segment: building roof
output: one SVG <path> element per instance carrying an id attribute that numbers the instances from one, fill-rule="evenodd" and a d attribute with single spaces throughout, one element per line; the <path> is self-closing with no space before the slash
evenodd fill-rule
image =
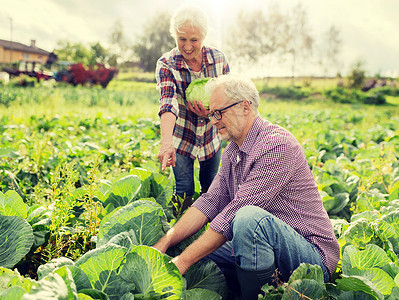
<path id="1" fill-rule="evenodd" d="M 25 45 L 21 43 L 10 41 L 0 39 L 0 47 L 2 47 L 5 49 L 16 50 L 18 51 L 32 53 L 42 55 L 48 55 L 50 52 L 47 51 L 37 47 L 33 45 L 29 46 Z"/>

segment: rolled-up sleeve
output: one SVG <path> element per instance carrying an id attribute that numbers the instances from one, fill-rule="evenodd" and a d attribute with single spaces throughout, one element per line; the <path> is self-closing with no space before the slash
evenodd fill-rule
<path id="1" fill-rule="evenodd" d="M 230 196 L 226 185 L 223 177 L 222 177 L 220 173 L 215 176 L 215 177 L 207 193 L 204 194 L 195 201 L 193 205 L 195 207 L 204 213 L 209 219 L 209 220 L 213 220 L 223 209 L 230 201 Z"/>
<path id="2" fill-rule="evenodd" d="M 250 172 L 245 172 L 247 175 L 240 181 L 235 183 L 237 191 L 234 197 L 212 221 L 209 226 L 214 230 L 223 234 L 227 240 L 231 240 L 233 236 L 231 229 L 231 224 L 238 210 L 245 206 L 252 205 L 260 207 L 267 210 L 269 205 L 276 197 L 290 179 L 293 173 L 292 163 L 293 163 L 291 148 L 286 145 L 281 145 L 272 150 L 273 155 L 268 155 L 272 153 L 266 153 L 253 162 Z"/>
<path id="3" fill-rule="evenodd" d="M 260 207 L 266 210 L 272 201 L 275 201 L 276 197 L 290 179 L 294 171 L 293 164 L 293 151 L 289 144 L 279 144 L 267 150 L 258 152 L 258 157 L 247 157 L 237 164 L 231 163 L 231 170 L 221 169 L 215 182 L 211 184 L 210 193 L 204 194 L 203 198 L 197 207 L 208 216 L 211 221 L 209 225 L 215 231 L 223 234 L 228 241 L 232 239 L 231 223 L 235 215 L 240 208 L 248 205 L 252 205 Z M 249 168 L 241 169 L 239 163 L 246 163 Z M 231 174 L 242 174 L 241 178 L 238 176 L 231 176 Z"/>

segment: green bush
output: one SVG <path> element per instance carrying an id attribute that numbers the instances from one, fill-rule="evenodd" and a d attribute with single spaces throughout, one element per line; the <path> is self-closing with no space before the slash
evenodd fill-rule
<path id="1" fill-rule="evenodd" d="M 14 92 L 8 89 L 5 88 L 1 90 L 0 95 L 0 105 L 3 105 L 7 107 L 14 101 L 17 99 L 17 93 Z"/>
<path id="2" fill-rule="evenodd" d="M 359 103 L 379 105 L 386 103 L 386 99 L 384 94 L 374 90 L 367 92 L 363 92 L 356 89 L 346 89 L 342 87 L 338 87 L 334 89 L 326 90 L 324 93 L 325 96 L 335 102 L 340 103 Z"/>
<path id="3" fill-rule="evenodd" d="M 263 93 L 269 93 L 274 95 L 278 98 L 285 99 L 289 99 L 298 100 L 309 97 L 310 93 L 304 90 L 300 87 L 290 87 L 292 86 L 285 87 L 279 86 L 273 87 L 269 87 L 265 86 L 261 88 L 260 92 Z"/>
<path id="4" fill-rule="evenodd" d="M 399 96 L 399 92 L 397 88 L 395 87 L 394 87 L 385 86 L 381 87 L 373 89 L 373 91 L 374 91 L 386 96 Z"/>
<path id="5" fill-rule="evenodd" d="M 361 88 L 363 84 L 366 77 L 365 75 L 365 71 L 363 68 L 363 63 L 360 61 L 359 61 L 355 63 L 355 64 L 352 68 L 349 75 L 348 74 L 349 87 L 354 88 Z"/>
<path id="6" fill-rule="evenodd" d="M 380 105 L 386 103 L 386 99 L 383 93 L 381 93 L 377 91 L 373 91 L 373 92 L 366 93 L 366 95 L 363 99 L 363 103 L 368 104 Z"/>
<path id="7" fill-rule="evenodd" d="M 9 83 L 13 86 L 30 87 L 34 87 L 37 81 L 36 78 L 30 77 L 26 75 L 21 75 L 11 79 Z"/>
<path id="8" fill-rule="evenodd" d="M 327 90 L 324 92 L 325 96 L 335 102 L 340 103 L 355 103 L 359 102 L 359 100 L 360 96 L 358 91 L 356 90 L 351 89 L 349 90 L 342 87 L 336 87 L 338 88 Z"/>

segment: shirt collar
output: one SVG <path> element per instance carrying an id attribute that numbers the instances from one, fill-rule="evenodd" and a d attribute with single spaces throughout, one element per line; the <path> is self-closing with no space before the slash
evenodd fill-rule
<path id="1" fill-rule="evenodd" d="M 244 140 L 240 149 L 240 151 L 245 152 L 243 153 L 249 154 L 255 142 L 263 123 L 263 121 L 260 116 L 258 116 L 251 127 Z"/>
<path id="2" fill-rule="evenodd" d="M 209 65 L 214 64 L 214 60 L 208 48 L 207 47 L 203 47 L 203 62 L 205 65 Z"/>
<path id="3" fill-rule="evenodd" d="M 209 65 L 214 64 L 214 60 L 211 55 L 209 50 L 207 47 L 203 46 L 202 49 L 202 65 Z M 189 69 L 188 65 L 187 64 L 184 60 L 183 55 L 179 52 L 178 48 L 176 48 L 177 52 L 176 59 L 176 63 L 177 69 L 181 69 L 186 68 L 184 69 Z"/>
<path id="4" fill-rule="evenodd" d="M 260 116 L 258 116 L 255 120 L 249 131 L 246 136 L 240 149 L 237 144 L 235 142 L 231 142 L 228 147 L 228 153 L 227 151 L 228 156 L 232 163 L 237 161 L 237 156 L 239 152 L 242 152 L 248 155 L 251 151 L 256 141 L 256 139 L 261 129 L 264 122 Z"/>
<path id="5" fill-rule="evenodd" d="M 188 67 L 185 61 L 184 62 L 183 54 L 182 56 L 177 48 L 176 47 L 177 51 L 176 60 L 176 65 L 177 69 L 181 69 L 185 68 L 188 69 Z"/>

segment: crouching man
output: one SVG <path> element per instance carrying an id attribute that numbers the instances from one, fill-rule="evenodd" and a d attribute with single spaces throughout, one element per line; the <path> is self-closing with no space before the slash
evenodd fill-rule
<path id="1" fill-rule="evenodd" d="M 206 85 L 211 93 L 209 117 L 222 139 L 230 142 L 223 152 L 221 166 L 207 193 L 201 195 L 174 226 L 153 247 L 163 252 L 200 230 L 209 221 L 209 229 L 179 255 L 172 260 L 183 275 L 195 263 L 206 257 L 215 261 L 225 274 L 229 284 L 231 273 L 238 281 L 243 299 L 256 299 L 261 287 L 266 283 L 273 284 L 277 268 L 280 280 L 287 281 L 292 272 L 302 263 L 316 264 L 322 268 L 326 283 L 335 269 L 339 259 L 339 246 L 334 234 L 331 222 L 325 210 L 314 179 L 301 146 L 292 134 L 285 129 L 261 118 L 258 113 L 259 95 L 253 82 L 223 74 Z"/>

